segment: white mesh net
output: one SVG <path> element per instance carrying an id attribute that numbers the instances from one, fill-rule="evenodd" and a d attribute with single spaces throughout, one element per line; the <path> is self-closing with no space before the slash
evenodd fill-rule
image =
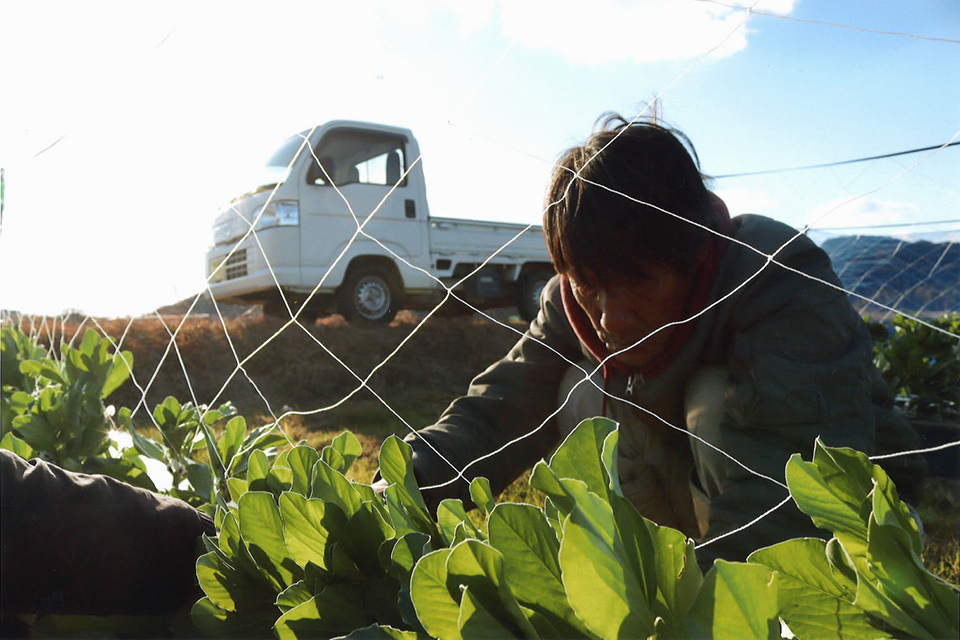
<path id="1" fill-rule="evenodd" d="M 350 198 L 358 192 L 331 176 L 307 131 L 290 163 L 308 154 L 323 170 L 316 180 L 334 190 L 348 212 L 353 226 L 340 238 L 324 238 L 341 249 L 307 291 L 293 292 L 283 285 L 275 260 L 290 261 L 272 248 L 260 223 L 273 201 L 272 192 L 240 237 L 223 243 L 230 251 L 221 257 L 224 272 L 238 251 L 261 255 L 273 283 L 274 309 L 286 318 L 269 322 L 254 309 L 238 310 L 209 295 L 209 288 L 185 300 L 173 313 L 154 313 L 119 323 L 88 315 L 24 316 L 5 311 L 4 321 L 25 320 L 25 328 L 55 344 L 68 329 L 75 337 L 83 326 L 95 326 L 121 349 L 140 331 L 163 337 L 166 347 L 147 371 L 136 370 L 131 384 L 137 389 L 132 417 L 142 423 L 152 419 L 151 409 L 159 400 L 153 387 L 160 381 L 197 405 L 213 406 L 242 394 L 244 409 L 259 414 L 282 431 L 291 420 L 307 425 L 323 423 L 324 415 L 337 413 L 336 423 L 362 429 L 363 413 L 345 419 L 352 404 L 368 409 L 372 397 L 402 434 L 429 424 L 424 416 L 409 417 L 409 407 L 395 408 L 393 384 L 405 391 L 417 386 L 417 380 L 398 380 L 414 369 L 424 371 L 424 384 L 429 384 L 429 362 L 404 363 L 411 342 L 430 342 L 430 330 L 449 320 L 443 313 L 457 303 L 468 307 L 484 332 L 496 331 L 505 344 L 520 338 L 525 328 L 510 312 L 480 310 L 457 288 L 510 256 L 512 248 L 534 225 L 514 227 L 512 238 L 460 272 L 440 278 L 434 270 L 396 250 L 395 238 L 371 232 L 384 206 L 396 200 L 399 186 L 422 178 L 422 157 L 407 157 L 400 178 L 374 177 L 373 168 L 360 182 L 380 185 L 373 203 Z M 711 186 L 728 201 L 735 215 L 762 179 L 798 194 L 822 188 L 827 205 L 809 215 L 804 229 L 832 258 L 835 270 L 856 308 L 876 322 L 890 322 L 897 313 L 927 324 L 943 314 L 960 312 L 960 221 L 950 218 L 871 223 L 870 207 L 878 202 L 876 196 L 904 187 L 945 191 L 956 204 L 958 184 L 924 185 L 942 174 L 941 163 L 956 165 L 958 133 L 919 153 L 848 164 L 846 156 L 824 166 L 772 172 L 759 178 L 743 174 L 717 177 Z M 384 352 L 372 366 L 368 357 L 358 357 L 367 329 L 349 329 L 322 314 L 318 323 L 312 305 L 338 284 L 358 241 L 371 247 L 405 279 L 428 276 L 436 285 L 438 303 L 414 314 L 407 312 L 383 331 L 393 331 Z M 701 82 L 692 78 L 715 62 L 714 54 L 743 46 L 749 9 L 726 10 L 722 3 L 707 3 L 712 11 L 723 11 L 723 29 L 711 31 L 712 45 L 673 72 L 651 104 L 687 99 L 684 87 Z M 850 37 L 869 37 L 881 42 L 955 53 L 959 41 L 908 33 L 894 34 L 878 29 L 818 23 L 802 23 L 807 38 L 816 38 L 826 30 L 846 29 Z M 324 376 L 338 369 L 337 382 L 314 396 L 313 404 L 283 393 L 293 376 L 314 377 L 322 361 Z M 510 63 L 511 44 L 475 78 L 466 101 L 482 101 L 488 82 L 495 81 Z M 500 141 L 492 141 L 481 127 L 451 122 L 453 135 L 488 139 L 504 156 L 532 155 L 548 168 L 553 162 Z M 202 351 L 214 341 L 229 358 L 216 364 L 190 361 L 191 351 Z M 297 362 L 270 362 L 270 351 L 282 342 L 296 344 Z M 360 332 L 342 349 L 332 348 L 325 340 L 332 330 Z M 36 241 L 18 235 L 18 223 L 10 220 L 4 236 L 4 247 Z M 491 168 L 478 189 L 485 194 L 496 193 L 497 168 Z M 792 20 L 791 16 L 763 12 L 755 10 L 764 20 Z M 514 440 L 476 460 L 507 454 Z M 141 143 L 148 126 L 131 135 L 130 145 Z M 488 363 L 502 356 L 505 351 L 479 354 Z M 452 464 L 454 482 L 469 470 Z M 960 337 L 930 324 L 933 329 L 960 343 Z M 735 451 L 719 451 L 742 467 Z M 48 229 L 50 237 L 68 232 L 69 228 Z M 29 204 L 18 201 L 19 211 L 29 216 Z M 769 482 L 782 486 L 783 482 L 751 470 Z M 569 141 L 561 138 L 549 142 L 557 149 Z M 198 256 L 181 256 L 177 257 L 196 265 Z M 594 384 L 589 371 L 584 371 L 583 383 Z M 325 385 L 325 380 L 313 378 L 314 389 Z M 208 284 L 221 279 L 216 272 L 208 276 Z M 524 438 L 545 425 L 546 421 L 519 437 Z M 540 119 L 529 113 L 530 128 Z M 764 257 L 776 263 L 778 251 Z M 940 447 L 956 447 L 960 442 L 948 442 Z M 17 188 L 11 171 L 10 191 Z M 686 432 L 682 425 L 670 424 L 671 428 Z M 171 384 L 171 369 L 180 377 Z M 262 336 L 251 346 L 250 335 Z M 709 307 L 725 304 L 726 296 Z M 263 99 L 262 91 L 248 99 Z M 423 162 L 445 163 L 428 157 Z M 221 378 L 210 380 L 214 369 Z"/>

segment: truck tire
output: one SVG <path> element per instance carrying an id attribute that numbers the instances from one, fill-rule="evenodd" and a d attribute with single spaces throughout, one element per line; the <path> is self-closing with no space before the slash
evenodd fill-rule
<path id="1" fill-rule="evenodd" d="M 402 303 L 403 292 L 394 275 L 384 266 L 372 262 L 351 268 L 338 290 L 338 309 L 347 321 L 370 324 L 387 324 L 394 318 Z"/>
<path id="2" fill-rule="evenodd" d="M 548 271 L 544 269 L 537 269 L 526 273 L 522 277 L 518 307 L 520 315 L 525 321 L 532 322 L 538 315 L 540 308 L 540 297 L 544 287 L 553 275 L 553 271 Z"/>

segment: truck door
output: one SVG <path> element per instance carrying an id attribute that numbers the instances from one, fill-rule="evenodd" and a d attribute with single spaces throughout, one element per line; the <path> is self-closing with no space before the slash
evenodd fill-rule
<path id="1" fill-rule="evenodd" d="M 424 253 L 422 230 L 423 222 L 413 206 L 416 199 L 415 190 L 403 176 L 407 163 L 405 137 L 394 133 L 355 128 L 338 128 L 325 133 L 316 146 L 300 186 L 301 230 L 301 275 L 303 284 L 312 287 L 321 280 L 364 221 L 375 211 L 363 230 L 399 256 L 414 264 L 419 264 Z M 336 267 L 341 274 L 353 256 L 372 254 L 391 255 L 371 239 L 358 235 Z M 340 283 L 327 278 L 324 285 L 335 286 Z"/>

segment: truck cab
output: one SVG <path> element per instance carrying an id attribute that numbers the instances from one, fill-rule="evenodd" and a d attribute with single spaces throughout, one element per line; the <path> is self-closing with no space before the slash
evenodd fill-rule
<path id="1" fill-rule="evenodd" d="M 440 302 L 454 284 L 456 295 L 479 307 L 518 305 L 529 320 L 535 313 L 533 299 L 553 272 L 540 227 L 430 217 L 418 144 L 409 129 L 354 121 L 334 121 L 288 138 L 268 160 L 258 184 L 220 209 L 214 224 L 214 245 L 206 254 L 209 294 L 220 302 L 262 303 L 265 313 L 309 318 L 336 310 L 353 322 L 388 323 L 400 308 L 426 309 Z"/>

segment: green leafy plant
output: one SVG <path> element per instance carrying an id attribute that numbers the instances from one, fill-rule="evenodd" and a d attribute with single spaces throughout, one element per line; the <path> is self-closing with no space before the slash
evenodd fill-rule
<path id="1" fill-rule="evenodd" d="M 167 398 L 151 414 L 162 436 L 156 441 L 134 430 L 129 409 L 120 408 L 116 419 L 130 431 L 134 447 L 108 455 L 105 433 L 111 415 L 102 400 L 130 375 L 127 354 L 110 355 L 106 340 L 89 331 L 76 349 L 66 345 L 58 362 L 31 339 L 3 327 L 4 433 L 1 445 L 24 456 L 43 455 L 69 468 L 106 473 L 152 488 L 143 460 L 163 461 L 176 483 L 170 492 L 213 514 L 219 535 L 203 541 L 207 552 L 197 561 L 197 575 L 205 595 L 192 609 L 191 620 L 206 635 L 234 637 L 472 638 L 779 637 L 784 623 L 800 638 L 957 637 L 958 591 L 923 568 L 918 527 L 884 471 L 858 452 L 816 445 L 811 463 L 793 456 L 785 474 L 794 501 L 833 539 L 794 539 L 754 552 L 745 563 L 716 562 L 704 576 L 696 561 L 694 541 L 642 518 L 620 492 L 616 464 L 619 433 L 614 422 L 600 418 L 584 421 L 548 460 L 535 465 L 529 483 L 545 498 L 542 506 L 496 502 L 485 479 L 473 479 L 469 491 L 479 517 L 458 500 L 443 500 L 434 517 L 427 509 L 414 476 L 409 445 L 392 436 L 380 448 L 380 470 L 388 485 L 382 496 L 346 475 L 362 450 L 355 436 L 345 431 L 319 452 L 303 443 L 278 453 L 286 438 L 273 424 L 250 431 L 229 403 L 215 410 Z"/>
<path id="2" fill-rule="evenodd" d="M 925 638 L 957 637 L 960 612 L 957 589 L 928 572 L 920 558 L 922 536 L 907 506 L 900 501 L 893 483 L 880 466 L 872 464 L 863 454 L 852 450 L 827 448 L 817 441 L 812 462 L 804 462 L 795 454 L 787 466 L 787 482 L 795 502 L 817 525 L 834 533 L 832 540 L 796 539 L 754 552 L 747 561 L 766 565 L 778 571 L 781 587 L 780 614 L 798 637 L 876 638 L 878 629 L 906 637 Z"/>
<path id="3" fill-rule="evenodd" d="M 33 339 L 21 330 L 12 325 L 2 325 L 0 329 L 0 369 L 3 375 L 3 382 L 0 391 L 0 425 L 2 425 L 2 435 L 6 435 L 12 427 L 13 418 L 23 413 L 27 399 L 21 396 L 15 404 L 13 400 L 14 393 L 21 392 L 31 395 L 36 391 L 38 382 L 37 378 L 20 370 L 21 363 L 25 361 L 41 361 L 47 359 L 49 353 Z"/>
<path id="4" fill-rule="evenodd" d="M 52 359 L 45 348 L 14 325 L 4 325 L 0 331 L 4 377 L 3 392 L 3 436 L 0 446 L 26 458 L 38 456 L 70 470 L 105 474 L 149 490 L 158 490 L 147 472 L 146 458 L 162 462 L 171 476 L 172 486 L 166 493 L 212 512 L 218 489 L 229 501 L 227 478 L 244 474 L 250 454 L 257 449 L 272 459 L 278 447 L 289 442 L 276 425 L 268 425 L 247 432 L 247 424 L 229 402 L 216 409 L 179 402 L 171 396 L 155 407 L 151 418 L 161 434 L 161 442 L 151 439 L 134 428 L 130 409 L 107 407 L 102 401 L 130 377 L 134 358 L 129 352 L 111 354 L 109 340 L 90 330 L 85 333 L 79 347 L 62 346 L 60 360 Z M 131 436 L 133 447 L 121 448 L 109 438 L 114 418 Z M 218 436 L 212 427 L 226 421 Z"/>
<path id="5" fill-rule="evenodd" d="M 898 401 L 914 417 L 960 420 L 960 314 L 952 314 L 928 321 L 939 330 L 898 314 L 892 321 L 894 330 L 892 334 L 880 323 L 870 323 L 875 345 L 874 351 L 875 361 L 883 377 L 897 395 Z"/>
<path id="6" fill-rule="evenodd" d="M 355 638 L 633 638 L 780 638 L 782 620 L 801 638 L 948 637 L 957 635 L 958 591 L 927 572 L 919 560 L 919 530 L 884 472 L 859 453 L 817 445 L 812 463 L 795 456 L 787 466 L 788 484 L 798 503 L 818 525 L 835 533 L 833 540 L 797 539 L 754 552 L 745 564 L 717 561 L 704 576 L 696 561 L 693 540 L 642 518 L 620 492 L 616 470 L 618 433 L 614 422 L 600 418 L 582 422 L 551 458 L 536 465 L 530 482 L 547 496 L 544 506 L 495 502 L 483 477 L 471 482 L 471 497 L 483 513 L 486 527 L 476 528 L 457 499 L 441 502 L 435 519 L 429 515 L 412 473 L 409 446 L 393 436 L 383 443 L 380 468 L 389 485 L 382 498 L 344 475 L 360 445 L 346 432 L 319 453 L 303 444 L 279 455 L 271 466 L 257 452 L 250 456 L 246 480 L 234 482 L 236 502 L 217 509 L 218 538 L 205 540 L 209 552 L 198 560 L 198 577 L 206 595 L 193 609 L 194 624 L 210 635 L 291 638 L 344 636 Z"/>
<path id="7" fill-rule="evenodd" d="M 194 623 L 210 635 L 233 637 L 264 637 L 275 627 L 278 637 L 332 636 L 377 622 L 403 624 L 398 596 L 403 568 L 418 559 L 430 536 L 410 530 L 411 537 L 400 536 L 408 543 L 421 542 L 404 546 L 412 556 L 405 561 L 391 547 L 398 543 L 398 530 L 390 525 L 389 501 L 385 504 L 369 486 L 349 481 L 344 475 L 360 452 L 360 444 L 353 435 L 345 432 L 320 452 L 302 444 L 278 455 L 271 466 L 262 451 L 254 451 L 249 458 L 245 480 L 234 479 L 229 484 L 236 501 L 217 510 L 218 539 L 206 541 L 208 551 L 197 563 L 198 577 L 206 595 L 193 609 Z M 437 533 L 424 508 L 421 521 Z M 399 497 L 401 489 L 392 491 L 393 499 L 407 501 L 411 496 Z"/>
<path id="8" fill-rule="evenodd" d="M 132 423 L 130 410 L 122 407 L 118 413 L 118 421 L 130 434 L 134 447 L 142 456 L 164 463 L 171 477 L 172 488 L 166 493 L 197 506 L 211 509 L 216 499 L 216 488 L 229 500 L 227 478 L 244 474 L 251 451 L 260 450 L 271 459 L 277 452 L 277 447 L 287 442 L 285 436 L 272 424 L 248 432 L 245 418 L 236 415 L 236 409 L 228 402 L 212 410 L 205 405 L 197 407 L 190 403 L 180 404 L 174 397 L 168 397 L 155 408 L 152 415 L 163 441 L 154 440 L 139 433 Z M 212 427 L 226 419 L 226 423 L 218 436 L 213 433 Z M 207 461 L 198 460 L 202 451 L 207 453 Z"/>
<path id="9" fill-rule="evenodd" d="M 114 410 L 104 404 L 104 400 L 130 377 L 134 357 L 128 352 L 110 354 L 109 341 L 91 330 L 87 331 L 78 346 L 62 345 L 60 360 L 52 359 L 46 351 L 14 327 L 4 326 L 0 344 L 3 350 L 4 372 L 3 441 L 6 447 L 21 453 L 40 456 L 68 470 L 106 474 L 143 488 L 155 489 L 143 462 L 135 453 L 115 457 L 108 455 L 110 418 Z M 8 367 L 14 372 L 7 378 Z"/>

